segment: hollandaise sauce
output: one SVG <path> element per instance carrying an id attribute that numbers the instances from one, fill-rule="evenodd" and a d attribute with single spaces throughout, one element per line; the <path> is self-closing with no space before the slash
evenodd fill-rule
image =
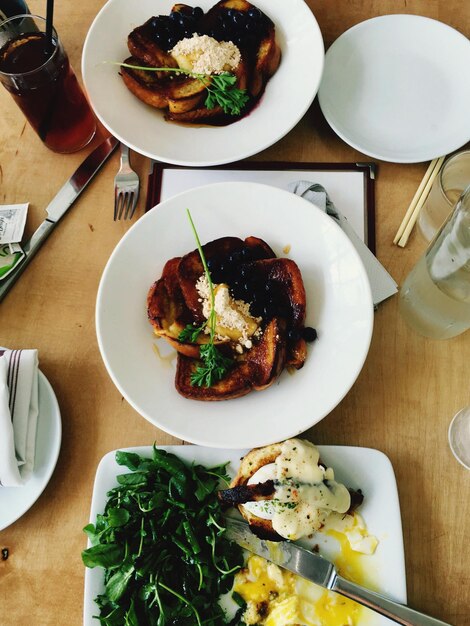
<path id="1" fill-rule="evenodd" d="M 272 520 L 273 529 L 283 537 L 293 540 L 310 535 L 323 526 L 327 518 L 332 512 L 345 513 L 350 507 L 350 494 L 345 486 L 335 481 L 333 469 L 319 465 L 319 453 L 316 447 L 307 440 L 291 439 L 282 443 L 281 450 L 274 463 L 264 466 L 250 478 L 249 484 L 271 479 L 275 479 L 275 492 L 273 500 L 258 502 L 250 502 L 243 505 L 253 514 L 263 518 Z"/>

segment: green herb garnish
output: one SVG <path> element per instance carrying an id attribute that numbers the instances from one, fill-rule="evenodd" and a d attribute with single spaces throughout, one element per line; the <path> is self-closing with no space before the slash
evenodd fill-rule
<path id="1" fill-rule="evenodd" d="M 205 321 L 201 326 L 196 326 L 189 324 L 180 332 L 178 336 L 178 340 L 182 342 L 196 343 L 200 333 L 203 331 L 207 324 Z"/>
<path id="2" fill-rule="evenodd" d="M 196 626 L 220 626 L 230 623 L 218 603 L 218 598 L 232 588 L 233 574 L 244 564 L 241 548 L 225 539 L 224 519 L 216 496 L 220 481 L 227 478 L 225 465 L 208 468 L 198 465 L 188 466 L 175 455 L 154 447 L 152 459 L 133 453 L 121 451 L 116 452 L 116 462 L 132 471 L 117 476 L 118 486 L 109 491 L 104 513 L 98 515 L 95 524 L 90 524 L 84 528 L 93 546 L 82 552 L 82 560 L 87 567 L 101 567 L 105 569 L 105 591 L 95 599 L 100 610 L 99 623 L 108 626 L 168 626 L 172 624 L 190 624 Z"/>
<path id="3" fill-rule="evenodd" d="M 234 74 L 227 72 L 211 75 L 197 73 L 179 68 L 136 66 L 122 62 L 116 64 L 122 67 L 139 70 L 168 72 L 187 75 L 201 81 L 208 92 L 205 102 L 206 108 L 211 109 L 218 105 L 223 109 L 224 113 L 231 115 L 240 115 L 243 109 L 249 101 L 249 96 L 246 89 L 240 89 L 235 86 L 237 78 Z"/>
<path id="4" fill-rule="evenodd" d="M 178 336 L 179 341 L 191 340 L 194 344 L 200 333 L 207 325 L 209 329 L 209 343 L 200 346 L 200 357 L 202 364 L 191 374 L 190 381 L 193 386 L 199 386 L 210 387 L 215 383 L 223 378 L 233 364 L 233 359 L 226 357 L 214 344 L 216 330 L 216 319 L 214 289 L 210 274 L 200 240 L 190 213 L 188 208 L 187 213 L 196 241 L 198 250 L 208 283 L 210 295 L 210 313 L 207 321 L 198 328 L 188 324 Z"/>
<path id="5" fill-rule="evenodd" d="M 219 351 L 215 345 L 209 343 L 200 347 L 200 356 L 203 366 L 198 366 L 192 374 L 190 379 L 193 386 L 199 386 L 210 387 L 216 382 L 222 379 L 233 364 L 233 359 L 226 357 Z"/>

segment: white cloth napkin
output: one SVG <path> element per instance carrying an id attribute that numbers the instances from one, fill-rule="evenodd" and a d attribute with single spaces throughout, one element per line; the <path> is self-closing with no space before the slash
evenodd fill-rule
<path id="1" fill-rule="evenodd" d="M 351 241 L 358 253 L 364 265 L 370 282 L 374 306 L 376 306 L 381 302 L 397 292 L 397 284 L 349 224 L 347 220 L 337 209 L 329 197 L 323 186 L 309 181 L 300 180 L 288 185 L 288 190 L 309 201 L 332 217 L 339 225 Z"/>
<path id="2" fill-rule="evenodd" d="M 33 471 L 34 465 L 38 411 L 38 361 L 37 350 L 0 350 L 0 486 L 6 487 L 21 486 L 27 481 Z"/>

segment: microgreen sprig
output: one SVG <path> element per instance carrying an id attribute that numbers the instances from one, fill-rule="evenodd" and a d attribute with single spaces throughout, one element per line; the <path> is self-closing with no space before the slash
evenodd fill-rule
<path id="1" fill-rule="evenodd" d="M 212 109 L 216 106 L 220 106 L 226 114 L 233 115 L 240 115 L 243 109 L 249 101 L 249 96 L 246 89 L 240 89 L 235 86 L 237 79 L 235 75 L 229 72 L 224 72 L 220 74 L 209 75 L 194 72 L 178 68 L 138 66 L 122 62 L 123 63 L 117 63 L 119 66 L 137 70 L 167 72 L 178 74 L 183 74 L 197 79 L 202 82 L 208 93 L 204 104 L 208 109 Z"/>
<path id="2" fill-rule="evenodd" d="M 191 330 L 196 337 L 207 324 L 209 330 L 209 343 L 200 346 L 200 358 L 202 362 L 191 375 L 191 385 L 209 387 L 218 381 L 222 379 L 233 364 L 233 360 L 223 355 L 215 345 L 216 321 L 215 301 L 214 288 L 202 246 L 189 210 L 187 209 L 188 218 L 195 237 L 198 250 L 209 287 L 210 301 L 210 311 L 208 320 L 200 327 L 195 328 L 189 325 L 181 333 L 178 338 L 181 342 L 183 334 L 189 334 Z"/>

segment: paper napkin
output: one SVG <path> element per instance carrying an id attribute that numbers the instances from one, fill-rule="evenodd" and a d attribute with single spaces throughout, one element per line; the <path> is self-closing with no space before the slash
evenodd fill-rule
<path id="1" fill-rule="evenodd" d="M 4 487 L 21 486 L 27 481 L 33 471 L 34 465 L 38 411 L 38 359 L 36 350 L 0 350 L 0 485 Z"/>
<path id="2" fill-rule="evenodd" d="M 374 306 L 376 306 L 381 302 L 397 292 L 397 284 L 349 224 L 347 220 L 337 209 L 329 197 L 324 187 L 318 184 L 303 180 L 288 184 L 288 190 L 309 201 L 332 217 L 339 225 L 351 241 L 359 255 L 365 267 L 369 280 L 371 288 Z"/>

